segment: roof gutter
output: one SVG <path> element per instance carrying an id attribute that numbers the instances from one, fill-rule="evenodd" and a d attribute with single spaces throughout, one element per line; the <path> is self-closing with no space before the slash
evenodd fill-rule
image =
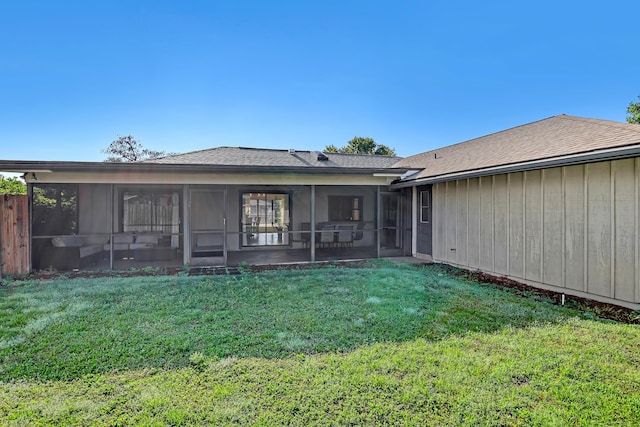
<path id="1" fill-rule="evenodd" d="M 390 188 L 404 188 L 427 184 L 493 175 L 510 173 L 580 164 L 636 157 L 640 155 L 640 144 L 636 145 L 617 148 L 563 156 L 552 158 L 479 169 L 459 172 L 392 183 Z"/>

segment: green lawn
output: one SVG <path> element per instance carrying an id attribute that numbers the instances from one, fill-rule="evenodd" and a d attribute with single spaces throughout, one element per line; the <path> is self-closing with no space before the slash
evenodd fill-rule
<path id="1" fill-rule="evenodd" d="M 367 268 L 330 268 L 222 276 L 120 277 L 13 282 L 0 287 L 0 425 L 389 425 L 640 425 L 640 326 L 596 320 L 572 308 L 558 306 L 534 295 L 526 297 L 454 276 L 441 266 L 415 266 L 378 262 Z"/>

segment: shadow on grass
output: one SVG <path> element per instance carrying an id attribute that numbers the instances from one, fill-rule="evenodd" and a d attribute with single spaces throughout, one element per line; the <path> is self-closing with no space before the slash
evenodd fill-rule
<path id="1" fill-rule="evenodd" d="M 177 368 L 187 366 L 194 357 L 253 357 L 276 359 L 298 354 L 349 352 L 361 346 L 382 342 L 402 342 L 421 338 L 432 340 L 470 332 L 492 332 L 505 328 L 521 328 L 542 323 L 555 323 L 579 313 L 573 310 L 556 306 L 537 296 L 526 298 L 456 276 L 442 266 L 416 266 L 377 262 L 367 268 L 329 268 L 300 271 L 279 271 L 233 276 L 180 276 L 76 279 L 18 282 L 0 289 L 0 380 L 31 379 L 47 380 L 56 379 L 68 380 L 90 374 L 148 368 Z"/>

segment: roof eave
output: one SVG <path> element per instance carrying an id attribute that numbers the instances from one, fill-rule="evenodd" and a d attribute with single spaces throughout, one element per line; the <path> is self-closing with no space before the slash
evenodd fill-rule
<path id="1" fill-rule="evenodd" d="M 408 180 L 392 183 L 391 188 L 405 188 L 419 185 L 486 176 L 532 170 L 566 166 L 635 157 L 640 155 L 640 143 L 636 145 L 569 155 L 518 163 L 451 173 Z"/>
<path id="2" fill-rule="evenodd" d="M 280 166 L 224 165 L 183 164 L 135 163 L 86 162 L 48 161 L 0 160 L 0 171 L 17 173 L 42 172 L 79 172 L 110 173 L 136 170 L 136 172 L 155 173 L 177 172 L 186 173 L 213 173 L 217 172 L 230 173 L 290 173 L 338 175 L 342 174 L 357 175 L 367 175 L 383 173 L 391 173 L 399 175 L 405 172 L 406 168 L 374 168 L 340 167 L 300 167 Z"/>

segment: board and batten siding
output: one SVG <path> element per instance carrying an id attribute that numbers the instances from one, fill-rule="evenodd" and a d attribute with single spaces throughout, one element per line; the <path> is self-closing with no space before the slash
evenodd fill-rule
<path id="1" fill-rule="evenodd" d="M 640 309 L 640 263 L 639 218 L 640 158 L 634 158 L 441 182 L 433 184 L 433 260 L 512 279 L 537 287 Z"/>

